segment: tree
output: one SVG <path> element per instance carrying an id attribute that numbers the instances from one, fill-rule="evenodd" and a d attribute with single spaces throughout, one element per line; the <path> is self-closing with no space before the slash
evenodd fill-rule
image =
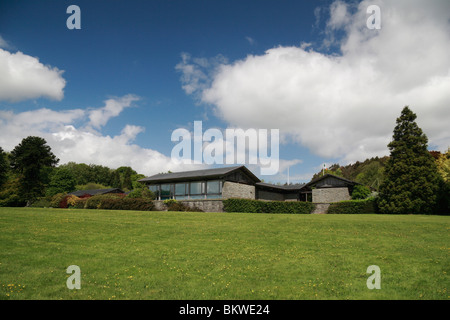
<path id="1" fill-rule="evenodd" d="M 48 180 L 48 168 L 55 167 L 59 160 L 51 151 L 51 149 L 43 138 L 32 136 L 25 138 L 15 147 L 11 153 L 10 165 L 13 170 L 19 174 L 20 192 L 20 196 L 28 203 L 32 202 L 38 197 L 44 194 L 46 180 Z"/>
<path id="2" fill-rule="evenodd" d="M 8 178 L 8 174 L 7 176 L 8 170 L 8 165 L 7 158 L 6 154 L 0 146 L 0 189 L 7 180 Z"/>
<path id="3" fill-rule="evenodd" d="M 380 189 L 378 205 L 381 213 L 408 214 L 428 214 L 433 213 L 436 208 L 440 186 L 442 181 L 438 173 L 436 164 L 433 158 L 427 149 L 428 140 L 426 136 L 418 126 L 415 120 L 418 117 L 406 106 L 402 111 L 400 116 L 396 121 L 396 125 L 394 129 L 392 141 L 388 145 L 390 155 L 385 167 L 385 177 Z"/>
<path id="4" fill-rule="evenodd" d="M 440 154 L 437 158 L 437 162 L 438 170 L 441 175 L 445 183 L 450 183 L 450 149 L 449 147 L 445 154 Z"/>
<path id="5" fill-rule="evenodd" d="M 438 171 L 441 176 L 443 180 L 440 197 L 439 198 L 439 205 L 440 213 L 450 214 L 450 147 L 444 154 L 440 154 L 436 161 L 438 169 Z"/>
<path id="6" fill-rule="evenodd" d="M 74 177 L 70 170 L 66 168 L 55 168 L 51 175 L 49 184 L 46 191 L 46 196 L 53 196 L 59 193 L 66 193 L 74 191 L 75 189 L 76 182 Z"/>
<path id="7" fill-rule="evenodd" d="M 360 200 L 365 199 L 369 197 L 371 193 L 370 189 L 366 186 L 362 185 L 356 185 L 353 189 L 351 196 L 352 200 Z"/>
<path id="8" fill-rule="evenodd" d="M 372 161 L 363 167 L 363 170 L 356 176 L 355 181 L 361 183 L 361 184 L 369 186 L 378 190 L 380 184 L 383 180 L 383 175 L 384 169 L 381 163 L 377 161 Z"/>

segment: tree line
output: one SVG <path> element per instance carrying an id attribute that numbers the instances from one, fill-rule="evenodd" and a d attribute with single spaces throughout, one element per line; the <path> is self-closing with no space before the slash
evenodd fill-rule
<path id="1" fill-rule="evenodd" d="M 380 158 L 376 157 L 345 166 L 334 164 L 326 172 L 358 182 L 378 192 L 377 205 L 380 213 L 416 214 L 450 213 L 450 148 L 444 153 L 428 150 L 428 138 L 415 121 L 417 117 L 407 105 L 403 109 L 394 129 L 392 140 L 388 145 L 390 156 Z M 59 160 L 52 152 L 44 139 L 39 137 L 29 136 L 21 141 L 9 154 L 0 147 L 0 206 L 19 206 L 28 205 L 42 197 L 50 197 L 59 193 L 66 193 L 78 190 L 95 189 L 111 187 L 128 191 L 145 187 L 137 181 L 145 176 L 126 166 L 114 169 L 99 165 L 69 162 L 58 166 Z M 323 172 L 318 172 L 312 179 L 320 177 Z M 367 192 L 362 192 L 359 198 L 367 196 Z"/>
<path id="2" fill-rule="evenodd" d="M 59 193 L 67 193 L 78 190 L 110 188 L 119 188 L 125 192 L 144 187 L 137 181 L 145 176 L 138 173 L 130 167 L 124 166 L 114 169 L 101 165 L 70 162 L 58 166 L 59 160 L 53 153 L 45 140 L 40 137 L 30 136 L 25 138 L 10 152 L 5 152 L 0 146 L 0 206 L 19 206 L 28 205 L 43 197 L 51 197 Z"/>

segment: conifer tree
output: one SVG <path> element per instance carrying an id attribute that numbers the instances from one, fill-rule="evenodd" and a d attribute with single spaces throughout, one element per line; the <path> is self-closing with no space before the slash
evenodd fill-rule
<path id="1" fill-rule="evenodd" d="M 390 152 L 390 157 L 386 164 L 385 171 L 385 181 L 381 184 L 378 205 L 381 213 L 407 214 L 430 214 L 435 212 L 436 208 L 439 191 L 441 184 L 441 178 L 438 173 L 436 164 L 433 158 L 427 149 L 428 140 L 426 136 L 419 127 L 415 121 L 417 117 L 406 105 L 402 111 L 400 116 L 397 120 L 393 135 L 393 139 L 388 145 Z"/>

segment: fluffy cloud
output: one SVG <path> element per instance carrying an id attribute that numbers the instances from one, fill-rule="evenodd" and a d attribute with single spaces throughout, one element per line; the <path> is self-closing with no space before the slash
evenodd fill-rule
<path id="1" fill-rule="evenodd" d="M 143 127 L 131 125 L 126 125 L 118 135 L 114 136 L 104 135 L 98 130 L 93 130 L 93 126 L 99 128 L 105 125 L 107 120 L 118 115 L 125 108 L 130 106 L 131 102 L 139 98 L 130 94 L 123 97 L 108 99 L 103 107 L 95 109 L 78 109 L 62 111 L 54 111 L 46 108 L 18 113 L 11 111 L 0 111 L 0 145 L 5 151 L 10 151 L 24 138 L 31 135 L 43 137 L 49 145 L 62 164 L 71 161 L 90 164 L 99 164 L 114 168 L 121 166 L 130 166 L 138 172 L 149 175 L 171 170 L 176 172 L 193 168 L 172 162 L 170 158 L 157 151 L 139 146 L 133 143 L 137 135 L 144 131 Z M 96 117 L 100 115 L 104 115 L 106 122 Z M 75 121 L 82 124 L 78 127 L 74 126 Z"/>
<path id="2" fill-rule="evenodd" d="M 340 54 L 329 54 L 317 51 L 306 45 L 298 47 L 278 47 L 268 50 L 262 55 L 249 55 L 245 59 L 216 66 L 209 80 L 203 79 L 201 87 L 190 81 L 188 66 L 198 74 L 203 66 L 192 61 L 183 60 L 177 68 L 184 73 L 186 93 L 196 95 L 202 103 L 210 104 L 219 115 L 231 125 L 246 128 L 279 128 L 281 133 L 292 138 L 318 155 L 327 158 L 339 158 L 345 162 L 351 162 L 373 156 L 379 156 L 389 153 L 386 146 L 392 135 L 393 128 L 402 108 L 408 104 L 418 116 L 418 123 L 429 138 L 431 146 L 444 150 L 450 145 L 450 107 L 450 60 L 448 56 L 450 49 L 450 2 L 436 0 L 431 4 L 421 1 L 370 1 L 361 1 L 355 8 L 341 1 L 334 2 L 330 7 L 324 42 L 336 41 L 340 46 Z M 366 23 L 369 16 L 366 12 L 368 5 L 378 5 L 381 9 L 381 30 L 368 29 Z"/>
<path id="3" fill-rule="evenodd" d="M 139 100 L 139 97 L 132 95 L 127 95 L 120 98 L 115 98 L 109 99 L 105 101 L 105 106 L 101 108 L 92 110 L 89 113 L 89 125 L 96 129 L 98 129 L 105 125 L 109 120 L 110 118 L 118 116 L 122 112 L 124 108 L 130 107 L 132 102 Z"/>
<path id="4" fill-rule="evenodd" d="M 24 54 L 21 52 L 11 53 L 0 48 L 0 100 L 6 100 L 14 102 L 29 99 L 44 97 L 60 101 L 63 97 L 63 92 L 66 82 L 62 77 L 62 71 L 54 67 L 43 65 L 37 58 Z M 8 44 L 0 37 L 0 47 L 4 47 Z"/>

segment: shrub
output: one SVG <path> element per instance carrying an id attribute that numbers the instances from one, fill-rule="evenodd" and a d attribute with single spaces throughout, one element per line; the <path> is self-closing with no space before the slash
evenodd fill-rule
<path id="1" fill-rule="evenodd" d="M 80 209 L 84 209 L 86 207 L 86 203 L 88 199 L 86 198 L 81 198 L 83 199 L 78 198 L 75 202 L 73 206 L 73 208 Z"/>
<path id="2" fill-rule="evenodd" d="M 330 204 L 327 214 L 369 214 L 378 213 L 376 202 L 374 198 L 363 200 L 353 200 L 343 201 L 335 203 Z"/>
<path id="3" fill-rule="evenodd" d="M 150 211 L 154 208 L 154 204 L 152 200 L 148 199 L 138 198 L 122 198 L 124 199 L 118 198 L 106 198 L 101 201 L 98 207 L 99 209 L 122 210 L 131 210 L 146 211 Z"/>
<path id="4" fill-rule="evenodd" d="M 103 202 L 107 200 L 114 199 L 122 199 L 124 196 L 120 194 L 111 193 L 109 194 L 95 195 L 91 197 L 85 199 L 87 199 L 87 200 L 85 204 L 85 208 L 88 209 L 99 209 L 102 203 Z"/>
<path id="5" fill-rule="evenodd" d="M 54 208 L 66 208 L 67 206 L 68 205 L 63 203 L 68 194 L 64 193 L 58 193 L 52 197 L 50 202 L 50 206 Z"/>
<path id="6" fill-rule="evenodd" d="M 355 185 L 352 192 L 351 196 L 352 200 L 360 200 L 365 199 L 369 197 L 371 193 L 370 189 L 366 186 L 362 185 Z"/>
<path id="7" fill-rule="evenodd" d="M 75 204 L 77 200 L 78 200 L 80 199 L 76 196 L 74 195 L 70 195 L 66 197 L 65 200 L 67 204 L 67 207 L 74 207 Z"/>
<path id="8" fill-rule="evenodd" d="M 153 200 L 155 199 L 155 196 L 153 192 L 146 188 L 145 189 L 141 188 L 142 189 L 136 189 L 131 191 L 126 197 L 129 198 L 143 198 Z"/>
<path id="9" fill-rule="evenodd" d="M 240 199 L 232 198 L 230 199 L 223 200 L 224 207 L 224 211 L 229 212 L 237 212 L 260 213 L 278 213 L 301 214 L 310 214 L 315 205 L 309 202 L 287 201 L 268 201 L 245 199 Z"/>
<path id="10" fill-rule="evenodd" d="M 31 207 L 40 208 L 47 208 L 52 206 L 51 203 L 51 197 L 43 197 L 34 202 L 30 205 Z"/>

